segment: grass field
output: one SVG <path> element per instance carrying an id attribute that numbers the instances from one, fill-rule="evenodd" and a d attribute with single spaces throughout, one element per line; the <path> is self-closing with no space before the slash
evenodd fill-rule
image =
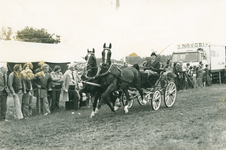
<path id="1" fill-rule="evenodd" d="M 141 106 L 136 102 L 130 110 L 128 114 L 124 114 L 122 107 L 114 115 L 106 105 L 102 106 L 99 114 L 92 119 L 89 118 L 92 108 L 76 111 L 72 115 L 72 111 L 66 111 L 64 107 L 64 102 L 61 102 L 61 107 L 60 111 L 46 116 L 40 115 L 35 115 L 27 120 L 23 120 L 17 121 L 12 119 L 12 103 L 10 99 L 7 114 L 7 118 L 11 121 L 0 123 L 0 149 L 75 149 L 82 150 L 91 149 L 95 150 L 102 149 L 139 149 L 186 150 L 196 150 L 200 149 L 207 150 L 215 150 L 226 149 L 226 99 L 224 102 L 219 100 L 226 97 L 226 85 L 222 84 L 204 88 L 196 89 L 192 89 L 185 91 L 179 91 L 176 102 L 172 108 L 166 108 L 163 102 L 160 109 L 156 111 L 151 110 L 151 105 Z"/>

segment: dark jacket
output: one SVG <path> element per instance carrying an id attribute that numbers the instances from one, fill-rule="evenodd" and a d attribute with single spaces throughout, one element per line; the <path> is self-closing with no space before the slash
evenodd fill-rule
<path id="1" fill-rule="evenodd" d="M 10 93 L 7 82 L 8 82 L 8 80 L 7 75 L 3 75 L 0 71 L 0 92 L 2 95 L 6 95 Z"/>
<path id="2" fill-rule="evenodd" d="M 38 84 L 39 85 L 41 86 L 41 89 L 44 89 L 51 88 L 51 77 L 49 73 L 46 73 L 44 77 L 43 72 L 37 72 L 39 73 L 35 74 L 34 84 L 36 88 Z"/>
<path id="3" fill-rule="evenodd" d="M 152 63 L 151 61 L 152 60 L 148 61 L 144 67 L 146 68 L 144 70 L 152 70 L 158 72 L 160 68 L 160 62 L 156 60 Z M 150 69 L 149 68 L 150 66 Z"/>
<path id="4" fill-rule="evenodd" d="M 25 79 L 24 78 L 24 83 L 26 90 L 27 93 L 31 91 L 31 89 L 33 89 L 32 85 L 33 87 L 33 80 Z"/>
<path id="5" fill-rule="evenodd" d="M 18 93 L 20 89 L 21 90 L 22 90 L 23 93 L 24 91 L 24 81 L 23 74 L 21 73 L 17 73 L 13 72 L 9 75 L 9 79 L 8 84 L 10 90 L 12 94 L 14 93 Z"/>

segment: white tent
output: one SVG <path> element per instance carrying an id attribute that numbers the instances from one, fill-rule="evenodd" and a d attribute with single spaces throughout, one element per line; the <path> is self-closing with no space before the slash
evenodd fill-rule
<path id="1" fill-rule="evenodd" d="M 25 42 L 15 41 L 0 41 L 0 62 L 40 62 L 38 61 L 53 62 L 61 63 L 68 62 L 75 62 L 73 61 L 80 62 L 85 62 L 85 60 L 74 50 L 72 50 L 68 47 L 62 44 L 50 44 Z"/>

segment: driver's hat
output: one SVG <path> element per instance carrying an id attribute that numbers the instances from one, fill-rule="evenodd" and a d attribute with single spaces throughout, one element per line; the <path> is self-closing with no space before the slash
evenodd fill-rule
<path id="1" fill-rule="evenodd" d="M 150 56 L 151 56 L 155 55 L 157 58 L 157 54 L 154 52 L 152 52 Z"/>

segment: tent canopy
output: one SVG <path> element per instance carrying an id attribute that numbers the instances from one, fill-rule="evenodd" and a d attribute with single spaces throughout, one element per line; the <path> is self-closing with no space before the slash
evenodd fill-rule
<path id="1" fill-rule="evenodd" d="M 12 41 L 0 41 L 0 62 L 38 62 L 40 61 L 61 63 L 70 62 L 75 62 L 73 61 L 80 62 L 85 62 L 85 60 L 80 56 L 78 51 L 72 50 L 66 46 L 62 44 L 55 44 L 35 43 L 28 42 Z"/>
<path id="2" fill-rule="evenodd" d="M 84 63 L 85 61 L 80 55 L 79 57 L 79 53 L 73 50 L 62 44 L 54 44 L 34 43 L 29 42 L 11 41 L 0 41 L 0 63 L 2 64 L 7 63 L 8 68 L 9 72 L 13 72 L 13 66 L 18 63 L 22 65 L 22 66 L 27 62 L 32 62 L 33 66 L 34 66 L 33 71 L 38 68 L 38 62 L 43 61 L 49 65 L 52 70 L 56 64 L 57 65 L 61 66 L 61 69 L 63 73 L 67 70 L 67 64 L 71 62 L 77 62 Z"/>

